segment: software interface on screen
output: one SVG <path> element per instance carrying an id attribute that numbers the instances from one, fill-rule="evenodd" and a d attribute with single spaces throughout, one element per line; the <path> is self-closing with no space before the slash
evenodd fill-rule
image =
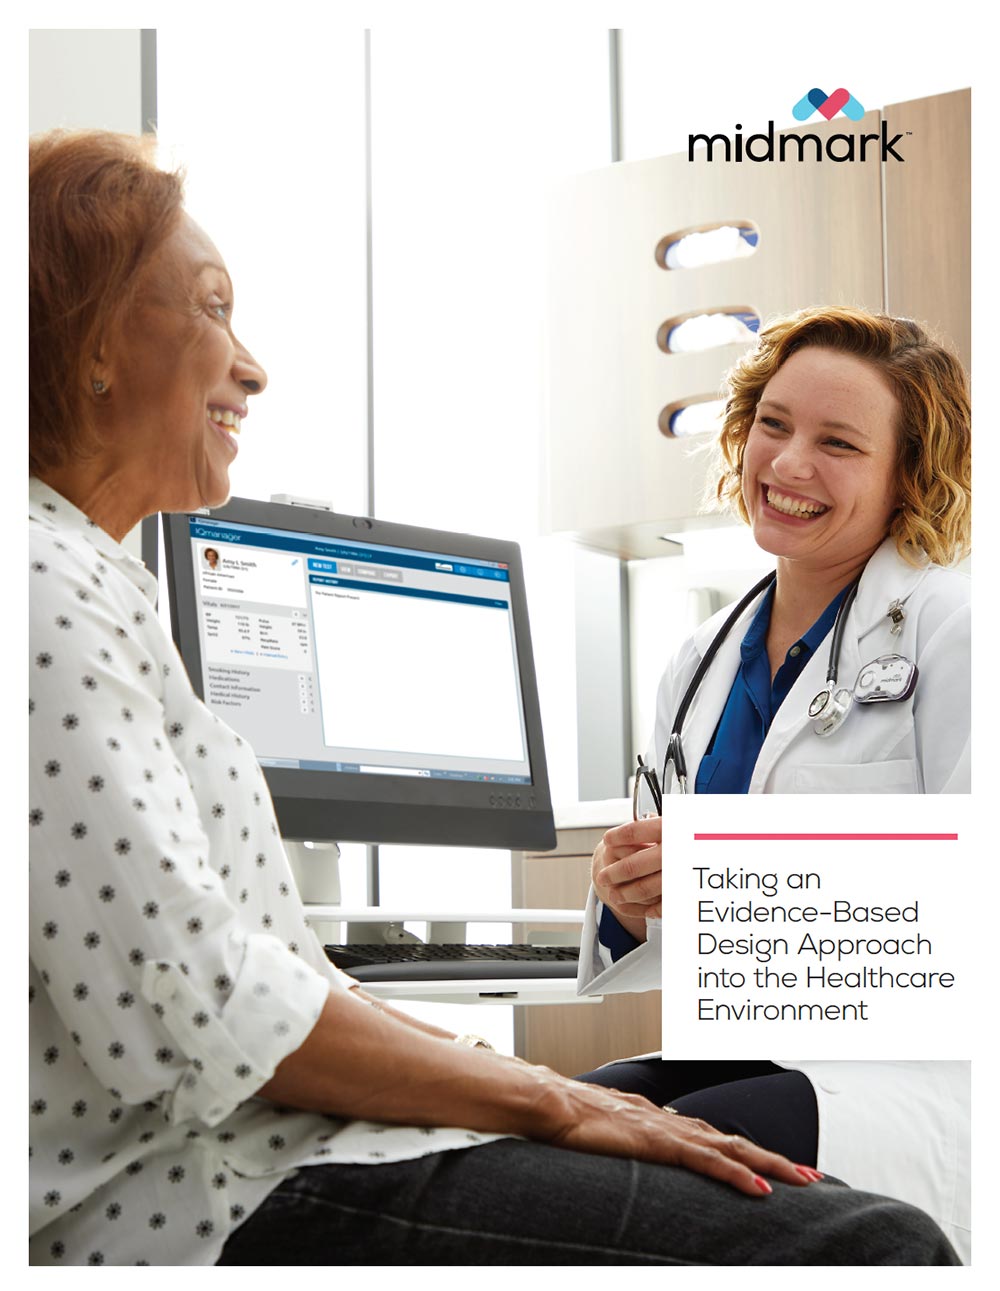
<path id="1" fill-rule="evenodd" d="M 263 766 L 526 784 L 531 782 L 507 567 L 500 563 L 337 539 L 270 528 L 189 517 L 205 703 L 249 739 Z"/>

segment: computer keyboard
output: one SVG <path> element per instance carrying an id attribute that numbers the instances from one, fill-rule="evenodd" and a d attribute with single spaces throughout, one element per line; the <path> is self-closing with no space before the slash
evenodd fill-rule
<path id="1" fill-rule="evenodd" d="M 494 979 L 505 978 L 576 978 L 579 953 L 578 947 L 519 944 L 430 944 L 418 943 L 325 945 L 324 949 L 333 964 L 361 982 Z"/>

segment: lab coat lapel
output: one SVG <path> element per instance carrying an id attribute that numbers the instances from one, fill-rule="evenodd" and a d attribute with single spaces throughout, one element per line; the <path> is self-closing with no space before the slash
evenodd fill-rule
<path id="1" fill-rule="evenodd" d="M 926 576 L 928 569 L 909 566 L 897 553 L 894 540 L 888 537 L 870 559 L 862 577 L 854 603 L 850 610 L 842 642 L 838 667 L 838 684 L 852 690 L 862 665 L 877 654 L 892 651 L 894 639 L 889 633 L 891 622 L 888 616 L 889 605 L 897 599 L 903 606 Z M 762 793 L 777 761 L 800 734 L 809 728 L 808 707 L 815 695 L 825 688 L 832 628 L 798 678 L 775 716 L 758 758 L 749 791 Z M 873 636 L 881 625 L 883 633 Z"/>
<path id="2" fill-rule="evenodd" d="M 861 581 L 852 614 L 852 626 L 856 628 L 856 639 L 863 644 L 866 637 L 881 626 L 885 631 L 880 634 L 873 649 L 870 645 L 861 644 L 860 651 L 866 662 L 879 653 L 884 653 L 892 650 L 895 639 L 888 633 L 892 623 L 888 617 L 889 605 L 898 600 L 905 610 L 906 603 L 927 576 L 930 566 L 918 568 L 907 564 L 897 553 L 894 540 L 886 539 L 870 560 Z"/>

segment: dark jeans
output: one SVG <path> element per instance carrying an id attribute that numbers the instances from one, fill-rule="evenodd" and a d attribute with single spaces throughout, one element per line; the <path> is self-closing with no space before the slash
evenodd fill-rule
<path id="1" fill-rule="evenodd" d="M 869 1265 L 951 1265 L 959 1262 L 943 1233 L 922 1210 L 827 1182 L 797 1188 L 775 1182 L 772 1196 L 753 1198 L 688 1170 L 573 1152 L 515 1138 L 438 1154 L 418 1159 L 377 1165 L 326 1165 L 303 1168 L 283 1183 L 230 1238 L 218 1263 L 246 1265 Z"/>
<path id="2" fill-rule="evenodd" d="M 583 1081 L 642 1095 L 659 1106 L 668 1104 L 683 1115 L 701 1118 L 723 1132 L 738 1134 L 797 1163 L 816 1167 L 818 1136 L 818 1112 L 811 1082 L 800 1072 L 787 1070 L 767 1061 L 662 1061 L 658 1059 L 630 1059 L 609 1064 L 577 1078 Z"/>

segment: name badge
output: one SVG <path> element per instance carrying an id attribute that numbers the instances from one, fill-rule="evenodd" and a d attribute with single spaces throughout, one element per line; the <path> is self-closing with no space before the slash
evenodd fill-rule
<path id="1" fill-rule="evenodd" d="M 854 700 L 859 703 L 901 702 L 907 700 L 913 694 L 918 676 L 917 664 L 903 656 L 895 653 L 880 656 L 861 667 L 854 688 Z"/>

